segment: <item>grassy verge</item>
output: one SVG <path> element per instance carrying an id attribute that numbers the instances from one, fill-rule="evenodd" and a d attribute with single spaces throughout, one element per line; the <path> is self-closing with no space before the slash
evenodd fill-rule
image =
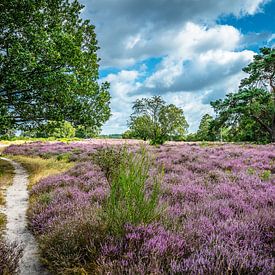
<path id="1" fill-rule="evenodd" d="M 39 157 L 14 156 L 10 156 L 8 157 L 22 164 L 24 168 L 28 171 L 29 175 L 29 188 L 30 188 L 40 180 L 45 177 L 46 177 L 60 173 L 64 172 L 70 168 L 74 165 L 73 163 L 69 163 L 65 161 L 61 160 L 59 161 L 54 158 L 47 159 L 43 159 Z"/>
<path id="2" fill-rule="evenodd" d="M 14 171 L 12 165 L 8 162 L 0 159 L 0 207 L 4 206 L 5 204 L 5 191 L 8 186 L 12 183 L 12 180 L 14 175 Z M 5 215 L 0 212 L 0 238 L 1 236 L 1 232 L 3 229 L 5 225 L 6 221 Z"/>

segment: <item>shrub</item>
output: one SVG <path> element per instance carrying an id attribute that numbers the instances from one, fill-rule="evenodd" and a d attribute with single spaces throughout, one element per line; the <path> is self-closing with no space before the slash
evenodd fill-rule
<path id="1" fill-rule="evenodd" d="M 129 223 L 135 225 L 142 223 L 149 223 L 155 219 L 157 215 L 157 209 L 160 190 L 160 174 L 153 179 L 153 183 L 151 187 L 151 191 L 146 190 L 146 184 L 149 178 L 149 172 L 152 165 L 152 161 L 148 153 L 145 148 L 142 148 L 140 153 L 134 153 L 129 151 L 126 147 L 121 147 L 117 153 L 112 149 L 106 149 L 101 151 L 102 155 L 99 154 L 98 162 L 105 172 L 110 183 L 110 194 L 104 207 L 104 214 L 111 231 L 116 234 L 122 233 L 124 225 Z"/>
<path id="2" fill-rule="evenodd" d="M 125 233 L 122 238 L 117 238 L 111 237 L 102 245 L 101 256 L 98 261 L 99 265 L 97 272 L 97 274 L 175 274 L 174 269 L 174 265 L 179 265 L 182 259 L 190 253 L 185 241 L 180 235 L 166 230 L 162 226 L 155 224 L 137 226 L 127 225 L 125 227 Z"/>
<path id="3" fill-rule="evenodd" d="M 271 177 L 271 171 L 269 170 L 265 170 L 261 172 L 260 177 L 263 181 L 268 181 Z"/>
<path id="4" fill-rule="evenodd" d="M 22 255 L 23 250 L 20 246 L 15 243 L 13 243 L 9 244 L 0 239 L 0 274 L 16 274 L 18 271 L 18 267 L 19 261 Z"/>
<path id="5" fill-rule="evenodd" d="M 39 242 L 42 260 L 53 274 L 61 273 L 59 274 L 86 274 L 86 263 L 89 263 L 89 266 L 94 265 L 100 250 L 100 244 L 105 237 L 106 228 L 103 222 L 93 214 L 89 213 L 83 214 L 80 213 L 80 216 L 67 220 L 62 224 L 57 225 L 49 232 L 41 237 Z"/>

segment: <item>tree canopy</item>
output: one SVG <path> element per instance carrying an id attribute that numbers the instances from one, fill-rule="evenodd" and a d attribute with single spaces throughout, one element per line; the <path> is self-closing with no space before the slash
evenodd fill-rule
<path id="1" fill-rule="evenodd" d="M 136 138 L 140 138 L 146 140 L 150 140 L 152 144 L 163 144 L 166 140 L 177 139 L 181 137 L 187 132 L 188 124 L 185 118 L 183 110 L 179 108 L 172 104 L 167 105 L 165 101 L 159 96 L 154 96 L 150 98 L 145 98 L 139 99 L 134 102 L 133 108 L 133 112 L 130 118 L 129 125 L 130 131 L 127 132 L 127 136 L 131 136 Z"/>
<path id="2" fill-rule="evenodd" d="M 253 61 L 242 70 L 248 74 L 248 77 L 242 80 L 239 90 L 235 93 L 229 93 L 225 99 L 211 102 L 211 104 L 217 114 L 216 123 L 217 128 L 223 125 L 232 128 L 233 132 L 237 129 L 243 132 L 245 128 L 249 135 L 243 134 L 242 137 L 262 141 L 268 136 L 271 141 L 275 142 L 275 50 L 268 48 L 261 48 L 259 54 L 254 56 Z"/>
<path id="3" fill-rule="evenodd" d="M 211 129 L 212 131 L 211 125 L 212 127 L 213 119 L 214 121 L 213 117 L 208 114 L 205 114 L 202 118 L 200 122 L 200 124 L 197 132 L 196 135 L 197 140 L 206 141 L 211 141 L 214 139 Z"/>
<path id="4" fill-rule="evenodd" d="M 97 129 L 110 117 L 109 99 L 109 83 L 98 84 L 98 76 L 99 60 L 97 56 L 98 47 L 94 27 L 89 21 L 80 19 L 80 12 L 83 7 L 78 1 L 60 0 L 3 0 L 0 4 L 1 15 L 0 22 L 0 134 L 11 128 L 23 129 L 37 127 L 50 121 L 67 121 L 77 126 L 91 127 Z"/>

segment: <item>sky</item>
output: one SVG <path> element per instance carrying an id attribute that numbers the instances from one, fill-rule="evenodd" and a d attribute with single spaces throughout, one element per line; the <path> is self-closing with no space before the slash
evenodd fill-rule
<path id="1" fill-rule="evenodd" d="M 213 115 L 213 111 L 209 103 L 214 100 L 224 97 L 227 93 L 237 91 L 241 79 L 246 75 L 241 69 L 251 62 L 254 56 L 262 46 L 275 47 L 275 0 L 79 0 L 85 7 L 82 12 L 82 17 L 90 20 L 95 27 L 99 46 L 98 56 L 100 57 L 100 81 L 110 81 L 111 105 L 112 116 L 102 129 L 103 134 L 123 133 L 127 128 L 127 122 L 132 111 L 131 107 L 136 99 L 156 95 L 161 95 L 167 103 L 171 103 L 182 108 L 189 125 L 189 133 L 197 130 L 201 117 L 207 113 Z"/>

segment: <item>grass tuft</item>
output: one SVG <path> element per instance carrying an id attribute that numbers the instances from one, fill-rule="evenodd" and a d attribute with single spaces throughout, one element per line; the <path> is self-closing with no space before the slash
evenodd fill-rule
<path id="1" fill-rule="evenodd" d="M 157 209 L 160 190 L 161 173 L 154 177 L 150 190 L 146 189 L 146 183 L 148 182 L 150 175 L 150 170 L 153 165 L 153 163 L 146 148 L 141 148 L 140 153 L 134 153 L 128 150 L 127 147 L 121 147 L 120 149 L 108 148 L 98 151 L 97 156 L 97 162 L 102 168 L 105 173 L 110 184 L 110 194 L 104 207 L 104 215 L 107 222 L 112 233 L 117 234 L 123 233 L 124 227 L 127 224 L 131 224 L 135 225 L 142 224 L 146 224 L 152 222 L 158 215 Z"/>
<path id="2" fill-rule="evenodd" d="M 10 156 L 8 157 L 22 164 L 29 174 L 29 188 L 30 188 L 40 180 L 43 178 L 53 175 L 61 173 L 67 170 L 73 166 L 74 165 L 73 163 L 69 163 L 63 160 L 58 161 L 54 158 L 47 159 L 43 159 L 39 157 L 14 156 Z"/>

